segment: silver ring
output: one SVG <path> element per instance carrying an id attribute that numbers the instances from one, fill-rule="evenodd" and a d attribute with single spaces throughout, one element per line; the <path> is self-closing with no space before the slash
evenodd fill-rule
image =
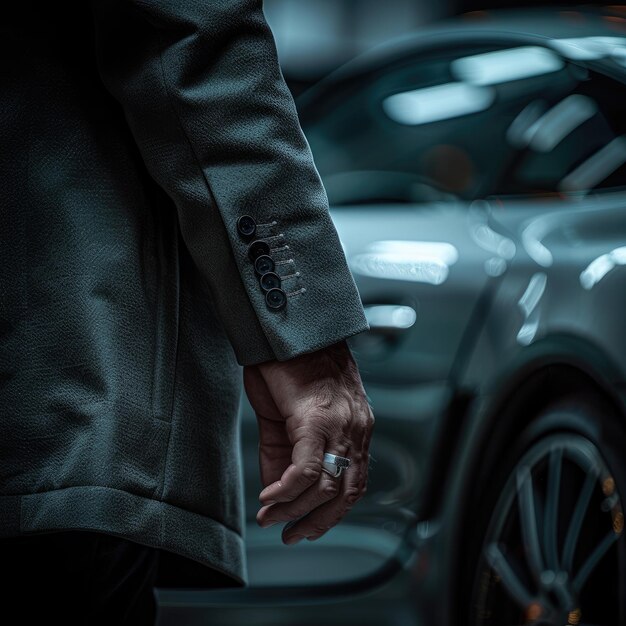
<path id="1" fill-rule="evenodd" d="M 344 470 L 350 466 L 351 460 L 348 458 L 336 455 L 326 452 L 324 455 L 322 466 L 322 470 L 334 477 L 339 477 Z"/>

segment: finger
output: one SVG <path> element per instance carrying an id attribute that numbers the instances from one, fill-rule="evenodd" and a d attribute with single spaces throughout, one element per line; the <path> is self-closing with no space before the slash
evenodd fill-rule
<path id="1" fill-rule="evenodd" d="M 271 501 L 280 502 L 286 502 L 294 500 L 320 478 L 322 461 L 325 443 L 325 439 L 308 433 L 295 442 L 293 446 L 291 463 L 277 481 L 269 485 L 260 493 L 259 498 L 262 504 L 267 504 Z"/>
<path id="2" fill-rule="evenodd" d="M 259 465 L 261 482 L 264 487 L 278 480 L 291 462 L 292 445 L 286 431 L 285 423 L 272 397 L 266 382 L 258 369 L 254 366 L 244 367 L 244 384 L 249 401 L 255 412 L 257 418 L 259 434 Z"/>
<path id="3" fill-rule="evenodd" d="M 340 483 L 340 492 L 334 499 L 319 506 L 304 517 L 284 529 L 282 534 L 283 542 L 287 544 L 295 543 L 303 538 L 317 539 L 341 521 L 346 514 L 362 497 L 366 490 L 368 462 L 367 442 L 364 449 L 356 453 L 353 448 L 347 455 L 352 461 L 351 465 L 343 471 L 339 477 L 335 478 Z"/>
<path id="4" fill-rule="evenodd" d="M 277 422 L 268 421 L 257 415 L 260 436 L 259 443 L 259 463 L 261 482 L 264 488 L 274 483 L 279 480 L 291 463 L 292 446 L 287 435 L 284 425 Z"/>
<path id="5" fill-rule="evenodd" d="M 262 485 L 265 487 L 279 480 L 282 475 L 291 463 L 292 445 L 289 439 L 284 422 L 268 419 L 257 412 L 257 418 L 259 434 L 259 466 Z"/>
<path id="6" fill-rule="evenodd" d="M 321 505 L 302 518 L 284 528 L 282 534 L 282 539 L 285 544 L 291 544 L 296 543 L 304 538 L 317 539 L 326 533 L 340 522 L 352 507 L 361 497 L 361 478 L 357 472 L 350 471 L 357 468 L 350 466 L 335 480 L 341 480 L 344 486 L 341 490 L 339 495 L 331 501 Z"/>
<path id="7" fill-rule="evenodd" d="M 293 501 L 285 503 L 278 503 L 271 505 L 262 507 L 257 514 L 256 518 L 259 525 L 265 528 L 273 525 L 281 521 L 291 521 L 307 514 L 322 504 L 336 497 L 340 491 L 340 487 L 337 479 L 332 477 L 325 472 L 322 472 L 318 480 Z"/>

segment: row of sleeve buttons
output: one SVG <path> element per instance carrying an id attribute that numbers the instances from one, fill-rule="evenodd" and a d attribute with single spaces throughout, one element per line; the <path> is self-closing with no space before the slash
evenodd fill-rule
<path id="1" fill-rule="evenodd" d="M 287 295 L 281 287 L 281 278 L 275 271 L 275 263 L 270 254 L 270 248 L 267 242 L 260 240 L 252 240 L 248 247 L 248 256 L 254 266 L 255 273 L 259 280 L 260 286 L 264 293 L 267 306 L 272 310 L 280 310 L 284 308 L 287 302 Z M 242 239 L 249 241 L 253 239 L 256 233 L 257 225 L 252 216 L 244 215 L 237 220 L 237 230 Z"/>

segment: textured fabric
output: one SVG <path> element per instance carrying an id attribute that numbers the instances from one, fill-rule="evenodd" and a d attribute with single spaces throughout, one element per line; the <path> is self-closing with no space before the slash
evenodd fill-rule
<path id="1" fill-rule="evenodd" d="M 165 1 L 97 0 L 86 2 L 43 3 L 5 11 L 1 22 L 0 201 L 0 536 L 70 529 L 101 531 L 164 549 L 176 564 L 198 563 L 198 581 L 207 566 L 224 575 L 224 585 L 247 584 L 238 412 L 241 390 L 241 365 L 286 359 L 324 347 L 368 328 L 361 303 L 328 211 L 326 195 L 278 65 L 274 41 L 258 0 Z M 270 245 L 289 298 L 280 312 L 268 309 L 235 222 L 242 214 L 252 215 Z"/>

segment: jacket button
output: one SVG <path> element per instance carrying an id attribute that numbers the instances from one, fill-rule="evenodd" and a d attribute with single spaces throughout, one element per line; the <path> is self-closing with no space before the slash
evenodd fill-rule
<path id="1" fill-rule="evenodd" d="M 237 221 L 237 229 L 240 235 L 244 238 L 249 238 L 253 237 L 256 231 L 256 222 L 251 216 L 247 215 L 242 215 Z"/>
<path id="2" fill-rule="evenodd" d="M 263 255 L 269 255 L 270 249 L 269 245 L 264 241 L 260 240 L 256 240 L 251 243 L 248 248 L 248 254 L 251 260 L 255 262 L 257 258 Z"/>
<path id="3" fill-rule="evenodd" d="M 280 288 L 281 284 L 281 279 L 279 275 L 273 272 L 267 272 L 260 277 L 260 284 L 263 290 L 268 291 L 276 288 Z"/>
<path id="4" fill-rule="evenodd" d="M 282 289 L 278 288 L 273 288 L 266 292 L 266 303 L 269 308 L 273 310 L 279 310 L 285 307 L 287 301 L 287 297 L 285 293 Z"/>
<path id="5" fill-rule="evenodd" d="M 255 270 L 257 274 L 261 275 L 265 274 L 269 272 L 273 272 L 275 268 L 275 264 L 273 259 L 267 255 L 261 255 L 255 260 L 254 264 Z"/>

